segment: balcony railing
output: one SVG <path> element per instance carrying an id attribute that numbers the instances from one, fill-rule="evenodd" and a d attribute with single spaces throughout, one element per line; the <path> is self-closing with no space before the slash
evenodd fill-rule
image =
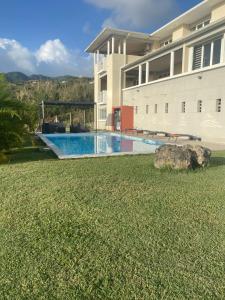
<path id="1" fill-rule="evenodd" d="M 102 103 L 107 103 L 107 90 L 104 90 L 99 93 L 99 98 L 98 99 L 99 101 L 97 102 Z"/>

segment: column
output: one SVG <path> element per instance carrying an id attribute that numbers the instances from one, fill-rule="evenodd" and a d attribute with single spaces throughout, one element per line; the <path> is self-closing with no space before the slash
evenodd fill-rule
<path id="1" fill-rule="evenodd" d="M 107 44 L 107 55 L 110 55 L 110 41 L 108 41 Z"/>
<path id="2" fill-rule="evenodd" d="M 116 53 L 115 52 L 115 37 L 112 37 L 112 54 Z"/>
<path id="3" fill-rule="evenodd" d="M 142 79 L 142 65 L 139 65 L 139 78 L 138 83 L 140 86 Z"/>
<path id="4" fill-rule="evenodd" d="M 149 81 L 149 62 L 146 62 L 146 83 L 150 82 Z"/>
<path id="5" fill-rule="evenodd" d="M 175 52 L 173 52 L 175 51 L 171 52 L 170 63 L 170 77 L 174 76 L 174 60 Z"/>

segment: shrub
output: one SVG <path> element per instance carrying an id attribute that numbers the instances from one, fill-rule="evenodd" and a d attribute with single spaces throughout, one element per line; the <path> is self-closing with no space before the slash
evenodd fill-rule
<path id="1" fill-rule="evenodd" d="M 15 99 L 10 92 L 6 83 L 3 75 L 0 75 L 0 152 L 5 150 L 9 150 L 10 148 L 20 146 L 22 143 L 24 138 L 29 132 L 34 130 L 34 128 L 36 121 L 36 110 L 33 105 L 25 104 Z"/>

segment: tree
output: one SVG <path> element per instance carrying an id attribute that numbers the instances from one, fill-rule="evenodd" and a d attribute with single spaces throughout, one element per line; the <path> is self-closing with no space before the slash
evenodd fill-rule
<path id="1" fill-rule="evenodd" d="M 0 75 L 0 152 L 11 149 L 12 147 L 16 147 L 21 145 L 25 136 L 29 133 L 30 130 L 33 130 L 36 119 L 35 114 L 35 107 L 21 102 L 15 99 L 14 98 L 9 91 L 5 80 L 3 75 Z"/>

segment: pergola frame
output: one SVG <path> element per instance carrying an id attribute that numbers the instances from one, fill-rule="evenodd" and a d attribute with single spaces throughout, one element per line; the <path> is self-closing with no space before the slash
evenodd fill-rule
<path id="1" fill-rule="evenodd" d="M 83 101 L 85 102 L 71 100 L 71 101 L 53 100 L 45 101 L 43 100 L 40 105 L 41 105 L 42 115 L 42 123 L 44 123 L 45 117 L 45 106 L 58 106 L 73 107 L 83 109 L 88 108 L 92 108 L 96 111 L 94 112 L 97 116 L 97 110 L 96 112 L 97 107 L 96 103 L 91 101 Z M 95 119 L 95 129 L 97 132 L 97 118 L 93 118 Z"/>

